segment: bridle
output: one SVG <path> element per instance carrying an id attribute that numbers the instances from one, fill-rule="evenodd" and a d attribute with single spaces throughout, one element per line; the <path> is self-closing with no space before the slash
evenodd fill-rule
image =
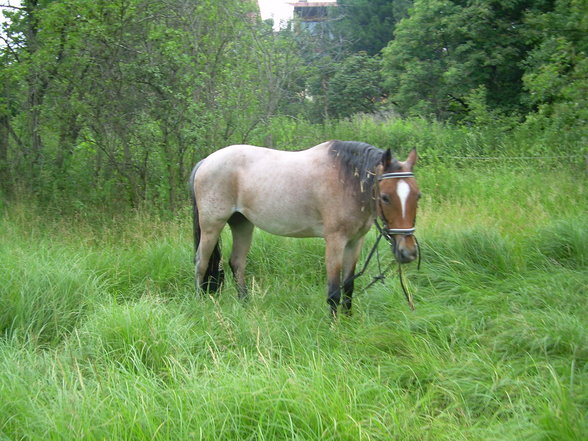
<path id="1" fill-rule="evenodd" d="M 379 206 L 380 215 L 384 223 L 384 227 L 380 227 L 376 219 L 376 225 L 382 234 L 386 237 L 389 242 L 393 241 L 393 235 L 402 235 L 409 236 L 414 234 L 416 227 L 408 228 L 389 228 L 389 224 L 386 218 L 382 207 L 380 198 L 377 198 Z M 384 173 L 377 178 L 379 182 L 387 179 L 391 179 L 414 178 L 414 174 L 411 172 L 392 172 L 388 173 Z M 379 185 L 378 188 L 379 193 Z"/>
<path id="2" fill-rule="evenodd" d="M 413 236 L 417 249 L 417 254 L 418 258 L 417 265 L 417 269 L 420 269 L 421 259 L 421 252 L 420 245 L 414 233 L 416 230 L 416 226 L 409 228 L 389 228 L 389 224 L 384 214 L 384 211 L 379 197 L 377 197 L 379 208 L 379 214 L 383 221 L 384 225 L 380 225 L 376 216 L 375 224 L 381 236 L 385 237 L 392 247 L 395 253 L 397 244 L 394 235 Z M 388 179 L 415 178 L 414 173 L 410 172 L 392 172 L 388 173 L 385 173 L 377 177 L 378 182 Z M 379 194 L 379 186 L 376 184 L 377 191 Z M 399 272 L 401 267 L 399 263 Z"/>
<path id="3" fill-rule="evenodd" d="M 385 216 L 380 197 L 377 197 L 379 213 L 385 226 L 380 225 L 376 216 L 375 224 L 380 234 L 362 272 L 365 270 L 373 252 L 377 247 L 379 240 L 384 236 L 392 247 L 394 253 L 396 253 L 397 242 L 394 235 L 413 236 L 416 245 L 418 258 L 417 265 L 417 270 L 420 269 L 421 261 L 421 250 L 420 245 L 414 233 L 416 230 L 416 226 L 409 228 L 389 228 L 389 223 Z M 382 174 L 378 178 L 378 182 L 388 179 L 414 178 L 413 172 L 391 172 Z M 398 273 L 401 286 L 410 308 L 415 310 L 412 297 L 405 284 L 402 272 L 402 266 L 399 262 L 398 267 Z M 369 286 L 378 280 L 382 280 L 384 276 L 381 273 L 380 276 L 376 276 Z M 379 185 L 376 185 L 377 191 L 379 194 Z M 378 264 L 379 266 L 379 257 Z"/>
<path id="4" fill-rule="evenodd" d="M 352 281 L 364 274 L 374 254 L 378 255 L 377 259 L 378 263 L 378 268 L 380 268 L 380 263 L 378 251 L 378 245 L 383 236 L 387 240 L 392 247 L 395 254 L 396 250 L 396 242 L 395 235 L 413 236 L 417 249 L 418 260 L 416 269 L 420 269 L 421 259 L 421 250 L 419 242 L 414 234 L 416 227 L 408 228 L 390 228 L 382 208 L 379 194 L 375 194 L 378 205 L 379 213 L 385 226 L 381 226 L 376 215 L 375 223 L 376 227 L 380 233 L 367 257 L 362 269 L 346 282 Z M 405 296 L 410 308 L 414 311 L 414 306 L 412 296 L 408 290 L 403 279 L 402 266 L 399 262 L 398 267 L 398 271 L 400 283 Z M 378 176 L 378 181 L 389 179 L 414 178 L 413 172 L 390 172 Z M 382 281 L 386 278 L 384 274 L 380 269 L 380 274 L 374 277 L 372 281 L 364 289 L 366 290 L 378 281 Z M 379 193 L 379 185 L 375 186 L 376 193 Z"/>

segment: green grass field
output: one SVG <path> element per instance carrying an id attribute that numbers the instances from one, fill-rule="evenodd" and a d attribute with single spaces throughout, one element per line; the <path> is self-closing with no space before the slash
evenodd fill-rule
<path id="1" fill-rule="evenodd" d="M 78 214 L 63 219 L 29 203 L 2 203 L 0 224 L 0 439 L 13 440 L 522 440 L 588 440 L 588 188 L 585 170 L 511 165 L 471 168 L 430 166 L 417 169 L 423 195 L 417 230 L 425 256 L 420 273 L 412 266 L 406 270 L 417 309 L 411 313 L 394 276 L 364 292 L 369 276 L 357 283 L 353 317 L 330 322 L 327 305 L 322 241 L 279 238 L 256 231 L 248 269 L 251 301 L 242 306 L 230 279 L 218 298 L 199 298 L 193 292 L 192 246 L 189 208 L 170 221 L 140 212 L 123 215 Z M 381 255 L 389 262 L 391 253 L 382 244 Z M 226 252 L 231 244 L 228 233 L 223 244 Z"/>

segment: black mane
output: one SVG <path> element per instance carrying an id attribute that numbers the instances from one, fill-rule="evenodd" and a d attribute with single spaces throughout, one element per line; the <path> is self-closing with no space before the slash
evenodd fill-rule
<path id="1" fill-rule="evenodd" d="M 375 184 L 375 170 L 377 166 L 382 160 L 384 151 L 369 144 L 361 142 L 351 141 L 333 141 L 329 149 L 329 155 L 339 163 L 340 167 L 340 172 L 346 180 L 352 182 L 355 187 L 355 193 L 362 202 L 367 202 L 372 196 L 372 190 Z M 386 171 L 393 171 L 401 168 L 396 159 L 392 159 L 392 170 Z"/>

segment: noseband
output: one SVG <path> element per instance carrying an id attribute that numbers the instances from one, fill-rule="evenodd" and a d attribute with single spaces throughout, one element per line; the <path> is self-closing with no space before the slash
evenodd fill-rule
<path id="1" fill-rule="evenodd" d="M 409 228 L 388 228 L 389 224 L 384 215 L 380 200 L 378 202 L 380 205 L 380 213 L 385 225 L 385 228 L 381 228 L 388 236 L 395 235 L 404 235 L 406 236 L 413 235 L 417 227 Z M 378 181 L 388 179 L 414 178 L 413 172 L 392 172 L 383 174 L 378 177 Z"/>

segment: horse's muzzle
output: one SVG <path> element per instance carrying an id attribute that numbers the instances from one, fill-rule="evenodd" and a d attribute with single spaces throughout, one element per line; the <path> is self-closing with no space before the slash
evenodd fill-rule
<path id="1" fill-rule="evenodd" d="M 418 249 L 414 240 L 408 240 L 409 236 L 404 236 L 401 238 L 396 237 L 394 243 L 395 243 L 394 252 L 395 257 L 398 262 L 402 264 L 413 262 L 417 258 L 418 254 Z"/>
<path id="2" fill-rule="evenodd" d="M 398 262 L 403 264 L 412 262 L 413 261 L 417 258 L 417 255 L 416 250 L 413 250 L 401 249 L 396 252 L 396 258 Z"/>

